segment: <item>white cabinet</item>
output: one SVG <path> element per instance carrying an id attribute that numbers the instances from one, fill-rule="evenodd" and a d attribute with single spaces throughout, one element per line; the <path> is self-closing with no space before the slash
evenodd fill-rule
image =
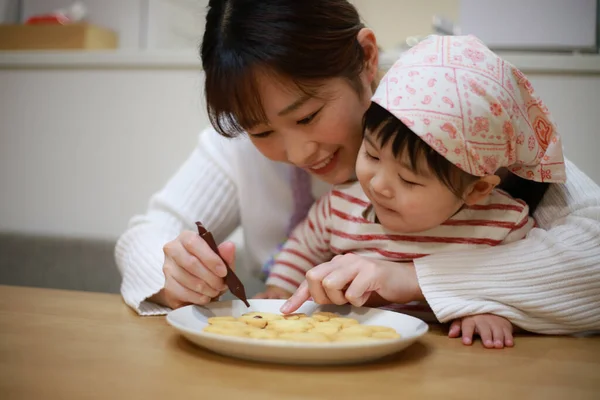
<path id="1" fill-rule="evenodd" d="M 462 34 L 475 34 L 493 49 L 516 50 L 573 50 L 592 49 L 597 46 L 597 33 L 596 28 L 598 17 L 598 0 L 460 0 L 460 23 Z"/>
<path id="2" fill-rule="evenodd" d="M 147 27 L 144 40 L 142 47 L 148 49 L 184 49 L 197 48 L 201 42 L 204 30 L 206 11 L 208 0 L 147 0 L 147 12 L 144 13 L 147 23 Z"/>

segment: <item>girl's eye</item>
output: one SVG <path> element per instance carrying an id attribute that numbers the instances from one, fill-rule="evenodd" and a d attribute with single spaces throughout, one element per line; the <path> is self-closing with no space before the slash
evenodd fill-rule
<path id="1" fill-rule="evenodd" d="M 297 121 L 297 124 L 300 125 L 308 125 L 320 112 L 323 108 L 322 106 L 320 109 L 306 117 L 302 119 Z"/>
<path id="2" fill-rule="evenodd" d="M 375 161 L 379 161 L 379 158 L 370 154 L 369 152 L 365 150 L 364 155 L 365 153 L 366 157 L 370 159 Z"/>
<path id="3" fill-rule="evenodd" d="M 398 175 L 401 181 L 409 186 L 421 186 L 421 185 L 415 182 L 409 181 L 403 178 L 399 175 Z"/>

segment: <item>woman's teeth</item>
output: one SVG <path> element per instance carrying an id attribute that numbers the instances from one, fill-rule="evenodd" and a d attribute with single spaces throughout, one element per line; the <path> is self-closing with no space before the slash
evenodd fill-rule
<path id="1" fill-rule="evenodd" d="M 315 165 L 311 167 L 311 169 L 316 170 L 322 169 L 323 168 L 329 164 L 333 158 L 334 154 L 333 154 L 320 163 Z"/>

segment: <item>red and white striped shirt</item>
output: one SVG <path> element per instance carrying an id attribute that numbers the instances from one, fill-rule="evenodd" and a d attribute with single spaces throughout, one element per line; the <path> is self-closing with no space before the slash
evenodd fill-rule
<path id="1" fill-rule="evenodd" d="M 503 191 L 495 190 L 485 199 L 476 205 L 465 207 L 441 225 L 427 231 L 410 234 L 398 234 L 384 228 L 381 224 L 375 223 L 372 208 L 359 183 L 357 182 L 338 186 L 322 197 L 312 206 L 306 219 L 296 227 L 276 258 L 266 283 L 278 287 L 293 293 L 303 280 L 307 271 L 320 264 L 329 261 L 336 255 L 349 253 L 391 261 L 405 262 L 435 253 L 442 253 L 500 245 L 518 240 L 523 239 L 536 223 L 529 215 L 529 208 L 523 201 L 515 199 Z"/>

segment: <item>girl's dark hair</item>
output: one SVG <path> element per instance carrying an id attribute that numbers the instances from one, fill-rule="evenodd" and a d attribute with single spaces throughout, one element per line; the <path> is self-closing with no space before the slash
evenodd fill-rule
<path id="1" fill-rule="evenodd" d="M 424 158 L 430 171 L 456 195 L 461 198 L 469 185 L 479 179 L 479 177 L 469 174 L 455 166 L 431 147 L 397 118 L 388 111 L 376 103 L 372 102 L 364 117 L 364 127 L 373 133 L 379 129 L 376 135 L 380 148 L 391 142 L 392 154 L 398 158 L 406 154 L 413 170 L 418 172 L 419 162 Z M 542 199 L 549 186 L 549 183 L 541 183 L 524 179 L 506 171 L 501 182 L 498 187 L 508 193 L 514 198 L 520 199 L 528 203 L 530 216 L 532 215 Z"/>
<path id="2" fill-rule="evenodd" d="M 344 77 L 361 96 L 362 86 L 359 76 L 364 66 L 364 52 L 356 36 L 364 26 L 355 7 L 346 0 L 209 0 L 205 31 L 201 47 L 201 58 L 206 78 L 205 94 L 209 119 L 219 133 L 227 137 L 233 137 L 258 124 L 267 122 L 259 92 L 257 73 L 277 79 L 286 78 L 295 83 L 301 93 L 314 96 L 318 87 L 327 79 Z"/>
<path id="3" fill-rule="evenodd" d="M 364 116 L 364 128 L 372 132 L 377 132 L 375 137 L 381 148 L 390 143 L 392 153 L 397 159 L 406 154 L 413 171 L 420 172 L 420 161 L 424 159 L 429 170 L 458 197 L 462 198 L 467 187 L 479 178 L 461 170 L 441 155 L 414 133 L 402 122 L 388 111 L 373 101 Z"/>
<path id="4" fill-rule="evenodd" d="M 532 216 L 544 196 L 550 185 L 548 182 L 538 182 L 525 179 L 511 173 L 507 173 L 498 187 L 508 193 L 514 198 L 520 199 L 526 202 L 529 207 L 529 214 Z"/>

